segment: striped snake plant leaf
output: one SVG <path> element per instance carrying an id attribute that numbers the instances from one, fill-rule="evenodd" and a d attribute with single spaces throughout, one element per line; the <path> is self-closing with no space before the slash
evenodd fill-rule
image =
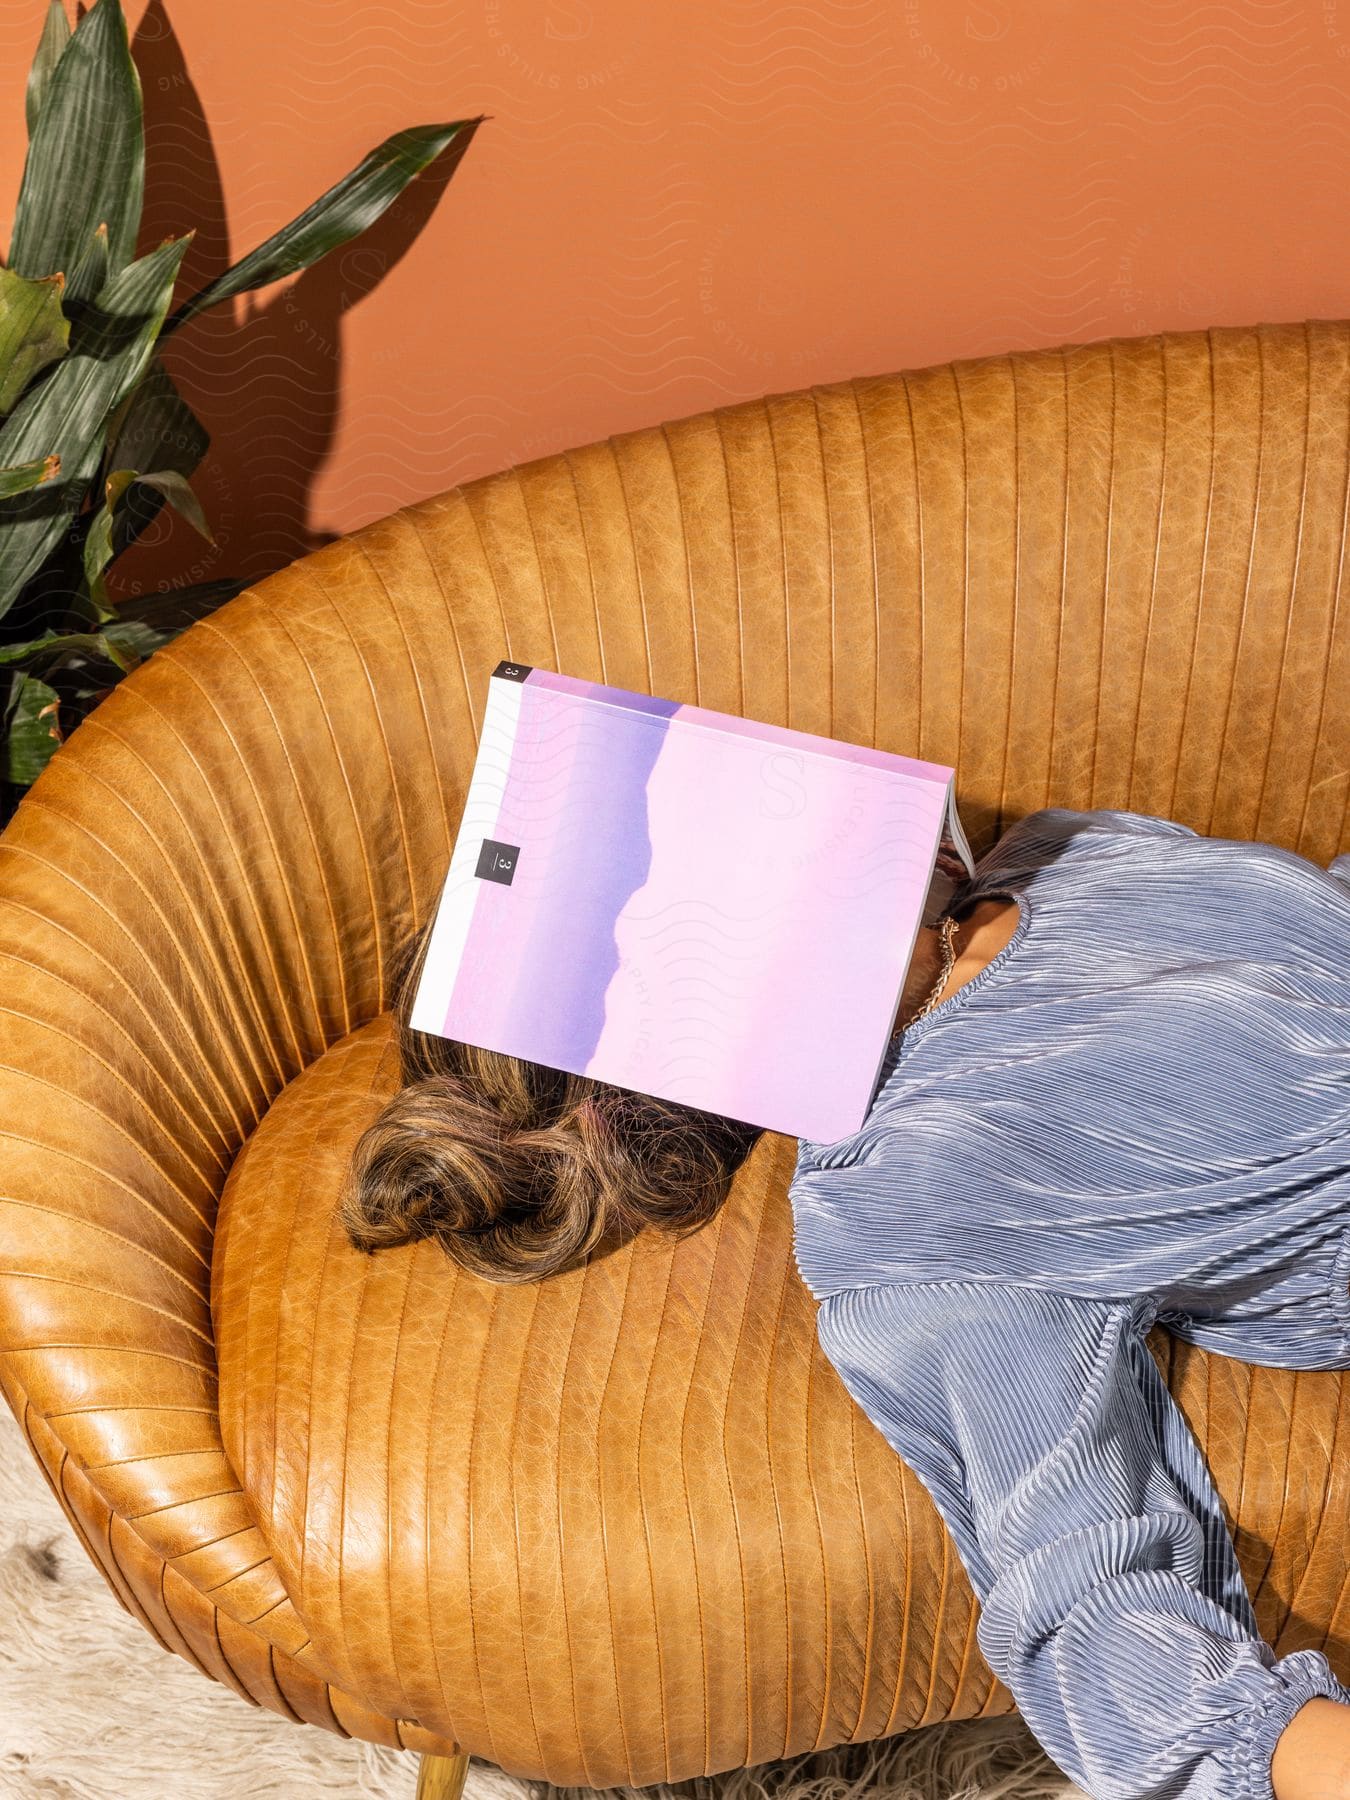
<path id="1" fill-rule="evenodd" d="M 71 286 L 79 293 L 97 296 L 106 282 L 109 272 L 108 228 L 106 222 L 100 222 L 81 251 L 70 276 Z"/>
<path id="2" fill-rule="evenodd" d="M 104 655 L 102 634 L 82 632 L 52 632 L 26 642 L 0 645 L 0 665 L 14 664 L 33 658 L 64 655 L 76 651 L 94 650 Z"/>
<path id="3" fill-rule="evenodd" d="M 0 467 L 0 499 L 11 497 L 25 492 L 45 481 L 53 479 L 59 471 L 60 464 L 59 457 L 52 455 L 16 466 Z"/>
<path id="4" fill-rule="evenodd" d="M 166 337 L 193 316 L 216 303 L 310 267 L 330 251 L 345 244 L 369 227 L 421 171 L 458 138 L 456 164 L 485 115 L 465 120 L 410 128 L 397 132 L 371 151 L 354 169 L 303 212 L 177 308 L 164 327 Z"/>
<path id="5" fill-rule="evenodd" d="M 0 429 L 0 466 L 20 464 L 53 453 L 61 458 L 61 479 L 0 505 L 0 615 L 8 610 L 23 585 L 65 533 L 100 465 L 107 417 L 141 376 L 151 355 L 171 299 L 178 270 L 192 233 L 168 241 L 114 275 L 81 319 L 66 357 L 25 395 Z"/>
<path id="6" fill-rule="evenodd" d="M 19 192 L 8 264 L 31 278 L 65 272 L 67 303 L 92 299 L 97 270 L 86 249 L 99 223 L 106 223 L 108 264 L 115 274 L 131 261 L 141 217 L 144 176 L 144 144 L 141 83 L 131 54 L 120 0 L 98 0 L 80 20 L 43 85 Z"/>
<path id="7" fill-rule="evenodd" d="M 154 354 L 145 373 L 108 422 L 112 466 L 154 470 L 170 469 L 188 477 L 198 467 L 210 443 L 210 435 L 184 400 L 164 364 L 161 354 Z"/>
<path id="8" fill-rule="evenodd" d="M 69 42 L 71 34 L 62 0 L 49 0 L 49 7 L 36 53 L 28 74 L 25 98 L 27 136 L 32 137 L 51 76 Z"/>
<path id="9" fill-rule="evenodd" d="M 53 688 L 33 676 L 19 673 L 8 716 L 5 738 L 3 771 L 8 780 L 18 786 L 28 786 L 35 780 L 62 740 L 59 718 L 59 697 Z"/>
<path id="10" fill-rule="evenodd" d="M 9 413 L 36 374 L 67 353 L 71 322 L 62 312 L 61 295 L 65 279 L 59 274 L 32 281 L 0 266 L 0 415 Z"/>
<path id="11" fill-rule="evenodd" d="M 133 620 L 118 619 L 99 633 L 50 634 L 48 639 L 2 648 L 0 659 L 13 665 L 29 656 L 43 655 L 50 662 L 44 673 L 57 663 L 73 665 L 65 680 L 74 679 L 74 702 L 68 709 L 66 730 L 74 728 L 87 708 L 79 703 L 109 692 L 112 682 L 96 670 L 111 664 L 124 673 L 129 672 L 165 640 L 167 634 Z M 0 772 L 13 786 L 23 789 L 35 781 L 64 739 L 61 716 L 63 697 L 51 684 L 27 670 L 13 666 L 10 693 L 5 706 L 0 751 Z"/>
<path id="12" fill-rule="evenodd" d="M 248 577 L 228 577 L 161 591 L 153 590 L 130 595 L 120 600 L 117 610 L 118 625 L 141 624 L 154 632 L 159 642 L 167 642 L 235 597 L 249 585 Z"/>
<path id="13" fill-rule="evenodd" d="M 125 671 L 242 591 L 248 584 L 246 578 L 237 577 L 132 595 L 99 621 L 96 631 L 52 631 L 20 643 L 0 644 L 0 667 L 17 665 L 33 659 L 54 659 L 66 664 L 95 656 L 114 662 Z M 97 690 L 76 687 L 77 697 Z M 98 687 L 107 686 L 106 679 L 99 678 Z"/>
<path id="14" fill-rule="evenodd" d="M 139 382 L 108 423 L 109 467 L 170 471 L 187 478 L 198 467 L 210 443 L 210 435 L 181 396 L 158 353 Z M 165 494 L 153 486 L 138 484 L 129 491 L 119 513 L 114 555 L 121 555 L 159 515 L 165 503 Z"/>

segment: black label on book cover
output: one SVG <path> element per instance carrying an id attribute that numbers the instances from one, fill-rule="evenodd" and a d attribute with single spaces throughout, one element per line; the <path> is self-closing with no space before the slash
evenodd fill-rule
<path id="1" fill-rule="evenodd" d="M 514 875 L 520 847 L 489 839 L 484 839 L 482 845 L 475 872 L 477 877 L 510 885 Z"/>
<path id="2" fill-rule="evenodd" d="M 501 661 L 492 672 L 493 676 L 520 682 L 524 682 L 532 670 L 532 666 L 509 661 Z"/>

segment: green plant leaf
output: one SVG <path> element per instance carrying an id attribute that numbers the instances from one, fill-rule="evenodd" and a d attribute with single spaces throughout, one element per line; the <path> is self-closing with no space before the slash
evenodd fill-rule
<path id="1" fill-rule="evenodd" d="M 32 137 L 51 76 L 70 40 L 71 32 L 62 0 L 51 0 L 35 56 L 28 75 L 25 99 L 27 133 Z"/>
<path id="2" fill-rule="evenodd" d="M 76 652 L 104 657 L 127 673 L 172 635 L 138 620 L 116 618 L 100 632 L 54 632 L 23 643 L 0 645 L 0 665 L 15 664 L 39 657 L 69 658 Z"/>
<path id="3" fill-rule="evenodd" d="M 214 546 L 215 542 L 197 495 L 183 476 L 175 471 L 166 469 L 138 475 L 135 481 L 158 491 L 177 511 L 181 513 L 208 542 Z"/>
<path id="4" fill-rule="evenodd" d="M 117 528 L 126 514 L 124 501 L 139 482 L 155 490 L 178 509 L 211 545 L 215 542 L 200 502 L 183 477 L 169 467 L 142 475 L 132 468 L 115 468 L 104 484 L 104 500 L 85 536 L 85 581 L 99 619 L 115 616 L 102 572 L 125 545 L 117 543 Z"/>
<path id="5" fill-rule="evenodd" d="M 53 688 L 31 676 L 20 674 L 17 699 L 12 709 L 5 744 L 5 771 L 8 781 L 20 787 L 30 786 L 62 742 L 59 714 L 59 697 Z"/>
<path id="6" fill-rule="evenodd" d="M 107 281 L 109 268 L 108 228 L 106 222 L 101 222 L 90 235 L 71 274 L 71 285 L 79 293 L 97 296 Z"/>
<path id="7" fill-rule="evenodd" d="M 139 469 L 172 470 L 189 477 L 201 462 L 211 438 L 182 397 L 164 365 L 163 357 L 155 354 L 142 377 L 124 401 L 109 427 L 112 465 Z"/>
<path id="8" fill-rule="evenodd" d="M 105 481 L 105 502 L 96 512 L 86 534 L 82 557 L 83 574 L 97 620 L 115 616 L 103 574 L 108 564 L 125 546 L 118 528 L 124 520 L 136 488 L 143 485 L 157 491 L 158 495 L 172 503 L 210 543 L 215 544 L 197 497 L 184 477 L 169 469 L 142 474 L 131 468 L 116 468 Z"/>
<path id="9" fill-rule="evenodd" d="M 99 650 L 124 673 L 130 673 L 144 659 L 125 630 L 119 635 L 113 635 L 114 628 L 110 626 L 99 634 Z"/>
<path id="10" fill-rule="evenodd" d="M 248 586 L 247 578 L 219 578 L 205 583 L 186 585 L 162 591 L 132 595 L 122 601 L 117 610 L 119 620 L 129 621 L 129 616 L 161 632 L 166 641 L 225 604 Z"/>
<path id="11" fill-rule="evenodd" d="M 60 459 L 53 454 L 18 466 L 0 467 L 0 498 L 6 498 L 23 493 L 52 478 L 59 472 Z"/>
<path id="12" fill-rule="evenodd" d="M 114 415 L 109 427 L 109 466 L 172 471 L 186 477 L 196 469 L 210 444 L 210 436 L 181 397 L 160 356 L 155 355 L 141 380 Z M 130 546 L 157 517 L 165 504 L 165 495 L 150 486 L 137 486 L 128 493 L 119 513 L 113 551 L 114 558 Z"/>
<path id="13" fill-rule="evenodd" d="M 97 635 L 89 633 L 59 633 L 53 632 L 24 642 L 0 645 L 0 664 L 16 664 L 35 657 L 57 654 L 75 648 L 96 648 L 98 643 Z"/>
<path id="14" fill-rule="evenodd" d="M 116 272 L 131 260 L 141 217 L 144 177 L 144 147 L 141 84 L 131 55 L 120 0 L 98 0 L 80 20 L 48 78 L 31 137 L 18 198 L 9 261 L 16 271 L 36 278 L 62 270 L 67 276 L 67 302 L 91 299 L 93 289 L 76 283 L 76 268 L 83 268 L 82 283 L 94 279 L 83 253 L 99 222 L 107 222 L 109 266 Z"/>
<path id="15" fill-rule="evenodd" d="M 23 583 L 35 572 L 70 524 L 98 467 L 102 455 L 107 417 L 144 371 L 167 310 L 177 272 L 191 233 L 169 241 L 113 276 L 72 335 L 71 350 L 46 380 L 27 392 L 0 430 L 0 465 L 22 463 L 53 452 L 61 457 L 61 480 L 0 505 L 0 615 L 8 610 Z"/>
<path id="16" fill-rule="evenodd" d="M 126 652 L 131 651 L 141 661 L 175 634 L 171 631 L 159 628 L 136 619 L 119 617 L 104 628 L 102 635 L 105 640 Z"/>
<path id="17" fill-rule="evenodd" d="M 111 610 L 102 572 L 113 556 L 113 531 L 118 504 L 137 477 L 136 470 L 129 468 L 120 468 L 113 471 L 105 481 L 105 503 L 96 511 L 85 538 L 83 550 L 83 571 L 93 602 L 101 614 Z"/>
<path id="18" fill-rule="evenodd" d="M 330 251 L 353 239 L 379 218 L 406 186 L 458 137 L 461 156 L 485 114 L 468 120 L 409 128 L 392 135 L 369 153 L 356 168 L 283 228 L 177 308 L 164 327 L 165 336 L 199 312 L 220 301 L 310 267 Z"/>
<path id="19" fill-rule="evenodd" d="M 6 268 L 0 268 L 0 415 L 11 411 L 27 386 L 40 371 L 66 354 L 70 332 L 70 322 L 62 312 L 61 294 L 65 279 L 59 274 L 36 280 L 27 279 Z"/>

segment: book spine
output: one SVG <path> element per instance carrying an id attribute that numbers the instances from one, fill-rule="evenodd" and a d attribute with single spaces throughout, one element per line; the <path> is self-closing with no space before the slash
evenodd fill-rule
<path id="1" fill-rule="evenodd" d="M 967 870 L 967 876 L 973 878 L 975 871 L 975 862 L 960 819 L 956 798 L 954 777 L 948 789 L 945 834 L 950 839 Z"/>
<path id="2" fill-rule="evenodd" d="M 530 671 L 522 664 L 500 663 L 490 681 L 478 747 L 409 1020 L 412 1030 L 444 1036 L 447 1008 L 462 961 L 482 878 L 503 879 L 497 869 L 484 867 L 484 850 L 509 852 L 516 847 L 497 845 L 495 833 L 509 775 L 522 704 L 520 686 Z"/>

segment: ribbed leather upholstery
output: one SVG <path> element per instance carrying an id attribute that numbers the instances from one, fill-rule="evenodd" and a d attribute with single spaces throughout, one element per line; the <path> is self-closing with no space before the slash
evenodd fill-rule
<path id="1" fill-rule="evenodd" d="M 589 1785 L 681 1778 L 1011 1705 L 975 1647 L 972 1593 L 929 1498 L 853 1404 L 814 1340 L 814 1307 L 793 1269 L 786 1193 L 793 1140 L 763 1137 L 715 1224 L 674 1251 L 646 1237 L 582 1272 L 514 1291 L 458 1275 L 427 1245 L 366 1260 L 345 1247 L 331 1211 L 346 1152 L 395 1079 L 387 1009 L 391 958 L 435 903 L 473 756 L 488 671 L 501 656 L 952 763 L 977 855 L 1014 819 L 1043 804 L 1125 807 L 1294 847 L 1323 864 L 1350 845 L 1350 608 L 1337 606 L 1346 539 L 1350 321 L 1155 336 L 976 359 L 735 405 L 485 477 L 332 544 L 241 596 L 122 682 L 53 760 L 0 840 L 0 1380 L 69 1518 L 116 1593 L 162 1642 L 264 1706 L 382 1742 L 480 1754 L 512 1772 Z M 1350 1411 L 1344 1374 L 1251 1369 L 1154 1331 L 1149 1342 L 1214 1468 L 1266 1635 L 1282 1650 L 1311 1644 L 1346 1667 Z"/>

